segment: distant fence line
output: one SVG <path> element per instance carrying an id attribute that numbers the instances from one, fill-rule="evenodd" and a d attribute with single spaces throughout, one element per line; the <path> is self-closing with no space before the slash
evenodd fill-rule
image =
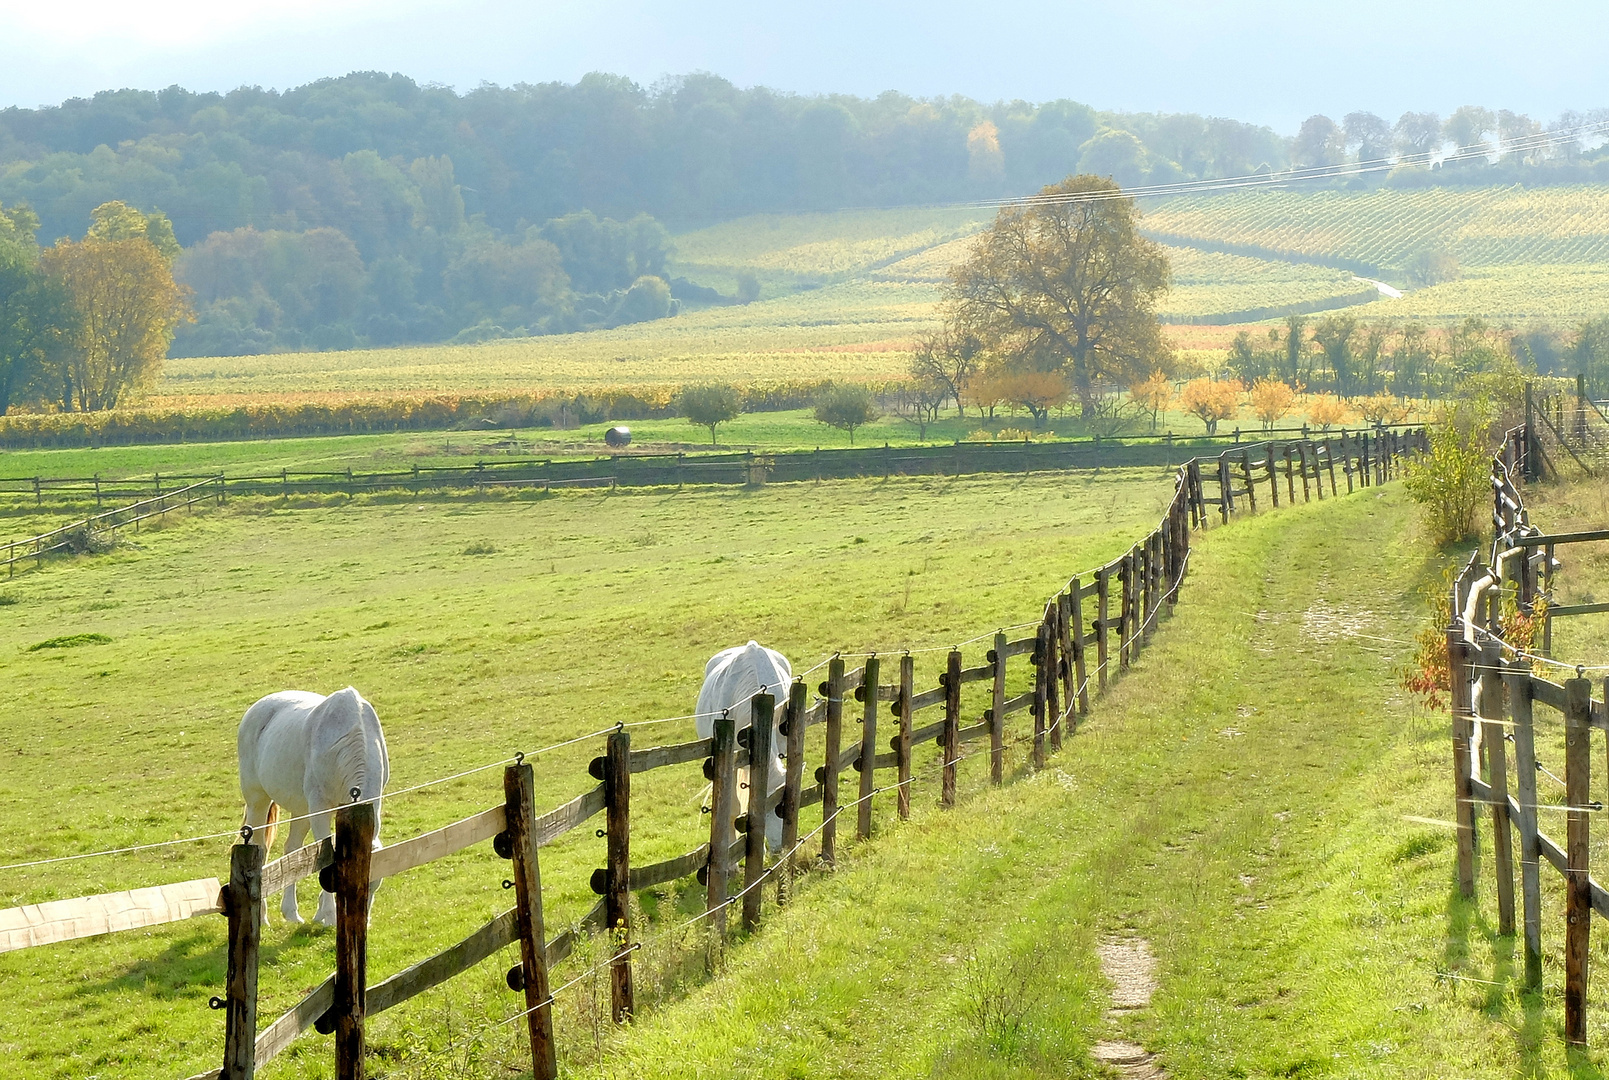
<path id="1" fill-rule="evenodd" d="M 130 526 L 137 532 L 142 522 L 155 518 L 163 518 L 171 511 L 181 509 L 192 510 L 197 503 L 209 500 L 221 501 L 227 496 L 222 478 L 214 477 L 189 483 L 115 509 L 96 514 L 28 539 L 6 543 L 0 565 L 5 567 L 8 578 L 15 576 L 17 566 L 30 559 L 37 567 L 48 554 L 79 553 L 89 549 L 100 535 L 114 533 Z"/>
<path id="2" fill-rule="evenodd" d="M 525 1008 L 500 1022 L 525 1019 L 536 1080 L 557 1076 L 550 969 L 570 955 L 582 933 L 607 931 L 611 955 L 590 971 L 608 968 L 613 1019 L 623 1023 L 635 1013 L 632 955 L 643 943 L 632 922 L 630 893 L 694 876 L 705 889 L 704 919 L 715 939 L 724 941 L 728 912 L 739 909 L 746 930 L 760 926 L 765 882 L 776 877 L 775 903 L 787 904 L 804 840 L 819 838 L 819 858 L 831 866 L 852 819 L 856 841 L 872 836 L 875 797 L 893 792 L 898 820 L 910 816 L 916 748 L 935 744 L 940 807 L 956 808 L 958 768 L 986 740 L 990 784 L 1002 784 L 1007 746 L 1028 744 L 1031 766 L 1039 771 L 1091 704 L 1150 645 L 1161 614 L 1178 602 L 1196 529 L 1256 509 L 1260 490 L 1266 508 L 1341 496 L 1338 469 L 1349 492 L 1396 476 L 1405 457 L 1428 448 L 1423 430 L 1335 440 L 1253 444 L 1186 461 L 1176 472 L 1174 494 L 1157 528 L 1114 561 L 1073 577 L 1041 607 L 1032 632 L 1014 639 L 999 630 L 981 662 L 967 667 L 962 647 L 951 648 L 936 687 L 917 689 L 912 653 L 862 654 L 852 671 L 844 654 L 833 654 L 817 687 L 797 677 L 783 697 L 761 692 L 752 698 L 746 724 L 733 715 L 714 718 L 711 738 L 636 749 L 623 722 L 587 770 L 594 785 L 546 814 L 537 814 L 532 768 L 519 757 L 505 768 L 502 801 L 448 826 L 374 851 L 375 807 L 365 802 L 336 809 L 333 839 L 267 862 L 247 830 L 232 851 L 228 885 L 211 878 L 0 911 L 0 952 L 219 913 L 229 922 L 224 993 L 212 1003 L 224 1012 L 223 1068 L 192 1079 L 245 1080 L 310 1027 L 333 1036 L 337 1080 L 363 1078 L 366 1020 L 462 973 L 508 945 L 519 944 L 521 960 L 505 974 L 509 989 L 524 996 Z M 486 841 L 508 862 L 515 904 L 464 940 L 371 986 L 366 971 L 367 912 L 374 883 Z M 264 898 L 314 874 L 336 897 L 335 970 L 295 1006 L 259 1030 L 257 989 Z M 710 783 L 709 840 L 675 857 L 646 865 L 632 863 L 632 776 L 697 763 Z M 602 813 L 605 865 L 591 873 L 591 888 L 601 899 L 581 919 L 556 936 L 547 934 L 538 851 Z M 736 771 L 772 755 L 773 721 L 780 706 L 786 765 L 784 785 L 771 794 L 760 783 L 739 794 Z M 1031 689 L 1008 696 L 1008 662 L 1021 657 L 1030 667 Z M 782 819 L 781 855 L 767 863 L 765 823 L 773 813 Z M 807 733 L 820 727 L 820 765 L 808 779 L 804 770 Z M 988 692 L 980 715 L 965 716 L 963 686 Z M 1008 738 L 1006 719 L 1025 711 L 1032 730 Z M 820 823 L 801 839 L 802 810 L 819 805 Z"/>
<path id="3" fill-rule="evenodd" d="M 97 501 L 162 495 L 165 487 L 215 480 L 230 494 L 357 493 L 390 490 L 672 486 L 688 484 L 749 485 L 847 478 L 1025 472 L 1177 464 L 1181 452 L 1245 449 L 1240 429 L 1223 436 L 1146 436 L 1034 441 L 960 441 L 940 445 L 830 448 L 803 451 L 648 454 L 625 453 L 587 458 L 538 457 L 480 460 L 462 466 L 415 466 L 409 469 L 370 472 L 290 470 L 234 476 L 188 473 L 117 479 L 90 477 L 0 477 L 0 495 L 29 496 L 40 506 L 48 496 Z M 1304 441 L 1353 448 L 1336 454 L 1355 457 L 1394 432 L 1416 430 L 1407 424 L 1326 434 L 1298 427 L 1257 434 L 1275 437 L 1280 447 Z"/>
<path id="4" fill-rule="evenodd" d="M 1596 700 L 1586 666 L 1552 658 L 1552 621 L 1559 617 L 1609 613 L 1609 603 L 1552 605 L 1558 550 L 1573 544 L 1609 541 L 1609 528 L 1546 534 L 1530 522 L 1520 485 L 1553 469 L 1543 450 L 1543 431 L 1549 431 L 1570 452 L 1604 443 L 1602 432 L 1592 433 L 1582 394 L 1577 409 L 1567 418 L 1564 407 L 1527 409 L 1531 421 L 1508 431 L 1490 467 L 1494 532 L 1489 565 L 1475 552 L 1453 585 L 1447 638 L 1456 812 L 1459 893 L 1475 898 L 1478 806 L 1490 808 L 1500 935 L 1515 933 L 1515 868 L 1511 829 L 1519 835 L 1525 983 L 1536 989 L 1542 982 L 1540 865 L 1543 859 L 1565 879 L 1564 1025 L 1567 1042 L 1585 1044 L 1590 921 L 1593 913 L 1609 919 L 1609 891 L 1590 875 L 1590 819 L 1604 808 L 1591 797 L 1591 732 L 1609 730 L 1609 680 Z M 1562 804 L 1539 799 L 1536 777 L 1546 769 L 1536 750 L 1538 703 L 1559 713 L 1564 723 Z M 1562 845 L 1541 830 L 1539 810 L 1564 813 L 1567 837 Z M 1536 669 L 1550 665 L 1575 676 L 1556 682 L 1537 676 Z M 1512 741 L 1514 794 L 1509 793 L 1508 742 Z M 1504 615 L 1504 598 L 1512 598 L 1516 618 Z"/>

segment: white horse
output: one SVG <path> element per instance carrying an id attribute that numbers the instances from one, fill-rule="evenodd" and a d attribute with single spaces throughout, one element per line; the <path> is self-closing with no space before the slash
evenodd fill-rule
<path id="1" fill-rule="evenodd" d="M 375 710 L 355 689 L 348 687 L 326 697 L 303 691 L 283 691 L 260 699 L 246 711 L 238 732 L 239 771 L 247 824 L 266 852 L 272 845 L 281 809 L 289 815 L 286 854 L 302 847 L 310 830 L 317 843 L 330 836 L 333 809 L 353 802 L 353 788 L 361 800 L 375 800 L 376 824 L 375 849 L 379 849 L 379 798 L 390 777 L 385 742 Z M 334 894 L 322 891 L 314 921 L 331 926 L 335 920 Z M 294 882 L 283 893 L 281 909 L 286 921 L 300 923 Z"/>
<path id="2" fill-rule="evenodd" d="M 737 731 L 741 731 L 752 724 L 752 698 L 762 692 L 775 696 L 774 724 L 778 727 L 785 716 L 785 708 L 792 681 L 791 665 L 783 655 L 751 640 L 747 645 L 729 648 L 718 653 L 706 664 L 705 679 L 697 701 L 695 723 L 699 738 L 710 738 L 715 720 L 725 710 L 729 710 Z M 783 739 L 779 731 L 773 728 L 771 761 L 766 771 L 768 796 L 784 785 Z M 772 851 L 781 849 L 782 823 L 778 814 L 768 813 L 766 819 L 766 836 Z M 739 814 L 746 809 L 747 799 L 742 796 L 749 781 L 750 768 L 739 770 Z"/>

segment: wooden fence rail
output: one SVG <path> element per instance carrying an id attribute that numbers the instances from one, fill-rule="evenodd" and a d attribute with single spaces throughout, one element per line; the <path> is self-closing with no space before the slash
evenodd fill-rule
<path id="1" fill-rule="evenodd" d="M 830 867 L 839 849 L 838 820 L 852 809 L 857 841 L 875 831 L 875 804 L 893 800 L 897 820 L 910 815 L 914 751 L 929 742 L 939 748 L 939 806 L 953 809 L 963 744 L 987 738 L 990 783 L 1003 784 L 1006 747 L 1026 743 L 1029 766 L 1040 770 L 1121 669 L 1139 662 L 1165 612 L 1177 603 L 1188 567 L 1192 530 L 1207 528 L 1211 501 L 1224 521 L 1243 510 L 1230 478 L 1238 461 L 1248 479 L 1244 510 L 1254 508 L 1253 483 L 1267 483 L 1271 500 L 1322 499 L 1325 477 L 1336 495 L 1334 464 L 1367 487 L 1394 474 L 1404 456 L 1426 448 L 1423 430 L 1239 448 L 1179 467 L 1174 494 L 1157 529 L 1108 564 L 1073 576 L 1040 610 L 1033 632 L 1014 638 L 999 631 L 981 664 L 966 666 L 961 648 L 951 649 L 936 687 L 918 687 L 910 652 L 867 656 L 851 671 L 842 655 L 830 657 L 814 703 L 804 682 L 753 696 L 747 714 L 718 717 L 709 738 L 636 749 L 624 728 L 610 734 L 588 770 L 597 785 L 539 817 L 530 766 L 519 760 L 505 768 L 503 801 L 442 828 L 373 852 L 374 807 L 359 802 L 336 810 L 334 838 L 265 863 L 249 829 L 232 852 L 229 884 L 208 880 L 0 912 L 0 951 L 221 911 L 228 916 L 229 969 L 220 1006 L 225 1013 L 224 1068 L 201 1077 L 248 1078 L 310 1027 L 334 1037 L 337 1080 L 363 1077 L 366 1020 L 452 978 L 517 942 L 521 961 L 506 974 L 510 989 L 521 993 L 535 1077 L 556 1076 L 549 969 L 569 955 L 579 934 L 606 934 L 613 1018 L 623 1023 L 636 1013 L 631 955 L 640 944 L 629 901 L 631 892 L 693 876 L 704 885 L 708 933 L 723 940 L 729 906 L 739 904 L 745 931 L 760 927 L 764 881 L 777 874 L 777 902 L 786 902 L 799 846 L 802 810 L 820 805 L 819 859 Z M 372 884 L 487 841 L 510 864 L 515 905 L 465 939 L 371 986 L 367 974 L 367 913 Z M 262 899 L 314 873 L 337 897 L 335 972 L 293 1008 L 259 1029 L 257 986 Z M 632 776 L 696 763 L 710 782 L 708 841 L 677 857 L 632 865 Z M 598 904 L 572 928 L 546 936 L 539 849 L 603 813 L 606 864 L 591 874 Z M 739 770 L 772 759 L 772 737 L 779 737 L 786 764 L 782 788 L 738 787 Z M 808 773 L 803 760 L 806 730 L 823 725 L 824 762 Z M 982 715 L 965 716 L 962 687 L 987 683 Z M 768 859 L 765 827 L 773 814 L 781 818 L 781 860 Z M 1029 690 L 1007 696 L 1013 663 L 1028 666 Z M 845 746 L 846 701 L 858 706 L 860 732 Z M 1026 711 L 1031 721 L 1021 736 L 1008 736 L 1007 718 Z M 854 795 L 843 792 L 847 769 L 856 773 Z"/>
<path id="2" fill-rule="evenodd" d="M 113 533 L 122 528 L 131 527 L 138 531 L 141 523 L 152 518 L 161 518 L 174 509 L 192 509 L 196 503 L 211 499 L 222 502 L 227 494 L 222 476 L 214 476 L 108 511 L 96 514 L 35 537 L 6 543 L 0 564 L 6 567 L 8 577 L 14 577 L 18 563 L 33 558 L 36 568 L 48 554 L 73 550 L 96 533 Z"/>
<path id="3" fill-rule="evenodd" d="M 1609 680 L 1603 686 L 1604 699 L 1594 699 L 1584 666 L 1556 665 L 1577 675 L 1556 683 L 1535 674 L 1551 653 L 1550 623 L 1545 623 L 1541 653 L 1527 653 L 1506 642 L 1502 599 L 1511 596 L 1520 615 L 1576 613 L 1548 607 L 1557 545 L 1609 539 L 1609 529 L 1547 535 L 1531 525 L 1520 484 L 1543 475 L 1541 438 L 1527 424 L 1508 431 L 1491 467 L 1494 536 L 1489 567 L 1475 553 L 1453 584 L 1447 638 L 1457 834 L 1457 878 L 1462 896 L 1475 897 L 1479 807 L 1489 810 L 1499 934 L 1516 932 L 1515 873 L 1519 875 L 1519 910 L 1527 986 L 1542 985 L 1540 866 L 1545 860 L 1565 881 L 1564 1003 L 1566 1039 L 1578 1045 L 1586 1042 L 1587 964 L 1591 914 L 1609 918 L 1609 892 L 1590 875 L 1590 819 L 1602 806 L 1590 800 L 1592 731 L 1609 732 Z M 1537 705 L 1557 712 L 1564 725 L 1563 802 L 1542 801 L 1537 790 Z M 1542 830 L 1541 811 L 1563 815 L 1565 828 L 1563 845 Z M 1512 838 L 1517 832 L 1520 851 L 1516 868 Z M 1509 769 L 1509 741 L 1513 747 L 1513 771 Z M 1536 549 L 1543 551 L 1540 575 Z"/>

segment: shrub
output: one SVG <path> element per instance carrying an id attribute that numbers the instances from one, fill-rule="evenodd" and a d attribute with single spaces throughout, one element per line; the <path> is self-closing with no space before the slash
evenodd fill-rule
<path id="1" fill-rule="evenodd" d="M 1432 541 L 1442 546 L 1479 533 L 1490 492 L 1489 412 L 1483 400 L 1461 402 L 1446 411 L 1429 432 L 1430 451 L 1408 462 L 1403 481 L 1410 497 L 1423 506 L 1426 529 Z"/>
<path id="2" fill-rule="evenodd" d="M 1351 409 L 1346 402 L 1329 393 L 1324 393 L 1316 396 L 1308 408 L 1308 415 L 1311 422 L 1319 426 L 1322 430 L 1327 431 L 1335 424 L 1344 422 L 1351 413 Z"/>
<path id="3" fill-rule="evenodd" d="M 1162 371 L 1155 371 L 1148 379 L 1134 384 L 1129 391 L 1130 400 L 1145 412 L 1150 413 L 1151 423 L 1151 432 L 1155 432 L 1159 413 L 1169 405 L 1173 398 L 1173 389 L 1171 380 Z"/>

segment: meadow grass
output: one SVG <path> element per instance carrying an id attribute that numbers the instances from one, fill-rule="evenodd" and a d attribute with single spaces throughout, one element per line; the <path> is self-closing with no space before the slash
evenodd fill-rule
<path id="1" fill-rule="evenodd" d="M 706 659 L 721 647 L 755 638 L 784 650 L 803 671 L 830 650 L 944 645 L 1029 618 L 1071 571 L 1107 560 L 1153 526 L 1172 491 L 1171 473 L 1158 469 L 1028 476 L 833 482 L 739 490 L 658 490 L 493 497 L 239 500 L 142 534 L 108 556 L 63 560 L 0 586 L 0 681 L 0 864 L 233 830 L 240 818 L 233 739 L 239 716 L 259 695 L 291 686 L 329 692 L 351 682 L 375 702 L 389 738 L 394 791 L 616 723 L 690 713 Z M 204 1006 L 223 980 L 223 919 L 208 919 L 0 956 L 0 1073 L 21 1077 L 174 1077 L 217 1065 L 221 1017 Z M 483 846 L 389 882 L 377 897 L 369 968 L 377 979 L 459 939 L 507 905 L 506 868 Z M 465 1023 L 512 1012 L 502 959 L 370 1024 L 378 1069 L 433 1068 Z M 0 907 L 224 873 L 228 837 L 131 855 L 0 871 Z M 693 765 L 634 783 L 634 858 L 646 862 L 694 847 L 708 820 L 698 814 L 702 781 Z M 333 936 L 321 929 L 288 927 L 275 916 L 265 936 L 262 1016 L 272 1018 L 321 980 L 332 965 Z M 437 827 L 502 799 L 497 769 L 385 802 L 383 838 L 393 840 Z M 586 828 L 542 852 L 552 933 L 591 906 L 587 878 L 603 847 Z M 582 790 L 601 738 L 534 758 L 540 801 L 553 806 Z M 271 1077 L 329 1075 L 328 1041 L 312 1036 L 264 1074 Z M 581 1061 L 591 1052 L 584 1008 L 566 1005 L 566 1055 Z M 686 721 L 640 730 L 639 745 L 692 737 Z M 476 1054 L 513 1055 L 513 1027 L 477 1044 Z M 30 651 L 39 642 L 88 634 L 111 640 Z M 671 915 L 686 906 L 669 889 L 644 902 Z M 934 681 L 943 653 L 921 654 L 920 679 Z M 984 640 L 968 646 L 968 663 L 981 662 Z M 1013 693 L 1025 686 L 1027 664 L 1013 674 Z"/>
<path id="2" fill-rule="evenodd" d="M 590 1077 L 1051 1077 L 1108 1075 L 1088 1055 L 1094 1040 L 1123 1036 L 1156 1051 L 1169 1077 L 1598 1077 L 1609 1001 L 1599 993 L 1591 1005 L 1592 1050 L 1567 1053 L 1562 1040 L 1562 905 L 1556 875 L 1545 874 L 1545 990 L 1537 995 L 1519 989 L 1514 938 L 1496 934 L 1489 845 L 1483 845 L 1478 901 L 1455 898 L 1446 716 L 1424 714 L 1397 688 L 1412 626 L 1426 615 L 1419 590 L 1440 577 L 1442 555 L 1419 545 L 1408 500 L 1395 486 L 1239 522 L 1200 539 L 1177 614 L 1163 621 L 1155 643 L 1042 772 L 979 794 L 952 813 L 923 806 L 912 825 L 888 828 L 735 954 L 724 977 L 644 1016 L 579 1075 Z M 1150 1009 L 1103 1023 L 1108 991 L 1091 953 L 1098 940 L 1142 936 L 1159 957 L 1160 988 Z M 1008 1026 L 975 1021 L 978 990 L 1006 972 Z M 1594 962 L 1609 955 L 1598 934 Z"/>

